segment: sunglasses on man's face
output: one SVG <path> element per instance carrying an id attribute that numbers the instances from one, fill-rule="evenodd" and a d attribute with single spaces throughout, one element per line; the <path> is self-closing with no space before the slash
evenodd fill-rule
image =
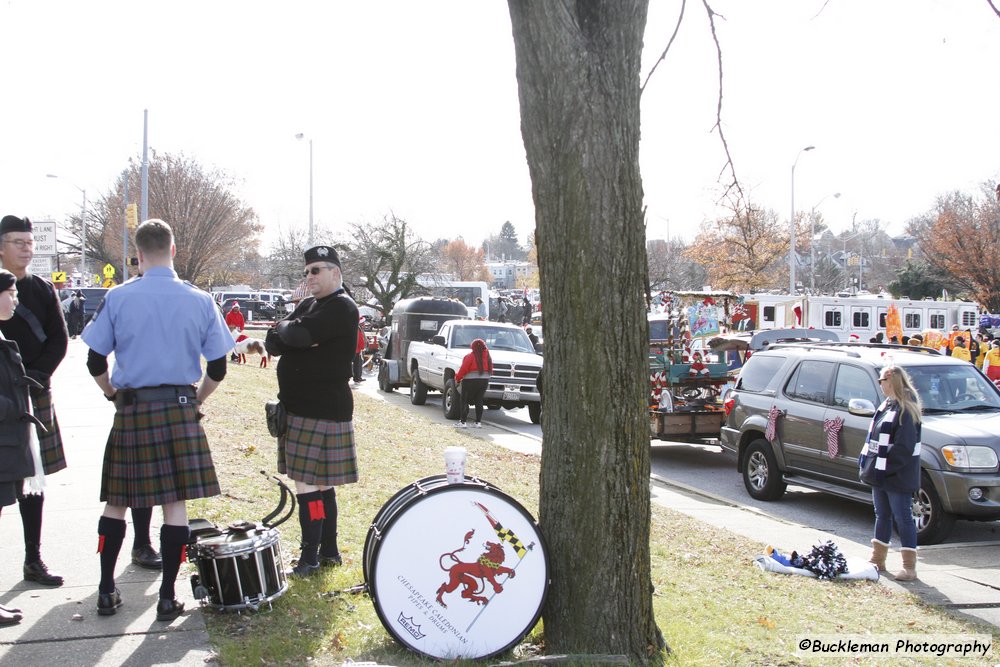
<path id="1" fill-rule="evenodd" d="M 334 268 L 332 267 L 327 267 L 313 267 L 309 269 L 304 270 L 302 276 L 306 277 L 309 275 L 318 275 L 321 270 Z"/>

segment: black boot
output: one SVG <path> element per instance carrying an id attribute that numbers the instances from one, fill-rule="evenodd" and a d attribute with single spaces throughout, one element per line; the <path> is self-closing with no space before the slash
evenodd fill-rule
<path id="1" fill-rule="evenodd" d="M 122 605 L 120 593 L 115 585 L 114 574 L 116 564 L 126 532 L 126 521 L 103 516 L 99 520 L 98 530 L 99 536 L 98 551 L 100 555 L 101 577 L 99 585 L 98 606 L 98 614 L 106 616 L 115 614 L 118 607 Z"/>
<path id="2" fill-rule="evenodd" d="M 158 621 L 172 621 L 182 614 L 185 606 L 175 598 L 175 584 L 184 550 L 190 538 L 190 532 L 188 525 L 180 526 L 164 524 L 161 529 L 160 537 L 163 566 L 163 577 L 159 593 L 159 598 L 156 617 Z"/>
<path id="3" fill-rule="evenodd" d="M 50 573 L 46 565 L 42 560 L 40 554 L 40 546 L 42 523 L 42 515 L 44 496 L 40 495 L 23 495 L 18 498 L 19 509 L 21 514 L 25 543 L 25 557 L 23 569 L 23 578 L 27 581 L 35 582 L 47 586 L 58 587 L 64 583 L 63 577 L 54 573 Z"/>
<path id="4" fill-rule="evenodd" d="M 321 492 L 325 512 L 319 554 L 319 562 L 322 567 L 341 566 L 342 561 L 337 542 L 337 522 L 338 514 L 335 487 L 331 488 Z"/>
<path id="5" fill-rule="evenodd" d="M 150 528 L 152 513 L 152 507 L 148 508 L 132 508 L 131 511 L 134 534 L 131 556 L 133 564 L 146 569 L 155 570 L 162 570 L 162 558 L 151 545 Z"/>
<path id="6" fill-rule="evenodd" d="M 299 506 L 299 518 L 302 535 L 301 555 L 298 562 L 289 574 L 295 577 L 307 577 L 319 571 L 318 550 L 322 536 L 325 510 L 321 491 L 316 491 L 297 495 Z"/>

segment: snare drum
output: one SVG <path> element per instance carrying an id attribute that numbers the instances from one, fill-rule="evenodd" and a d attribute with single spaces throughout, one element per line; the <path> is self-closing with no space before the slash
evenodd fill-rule
<path id="1" fill-rule="evenodd" d="M 521 641 L 539 620 L 548 585 L 548 563 L 543 541 L 532 516 L 517 502 L 489 483 L 468 476 L 463 484 L 447 484 L 444 474 L 419 480 L 394 495 L 376 515 L 365 542 L 363 561 L 365 580 L 381 623 L 396 640 L 415 652 L 436 659 L 477 659 L 500 654 Z"/>
<path id="2" fill-rule="evenodd" d="M 198 574 L 192 577 L 194 596 L 199 599 L 208 598 L 208 605 L 224 610 L 256 609 L 262 604 L 278 597 L 287 590 L 288 584 L 283 570 L 278 529 L 245 522 L 230 525 L 222 534 L 200 537 L 188 549 L 189 560 L 198 568 Z"/>

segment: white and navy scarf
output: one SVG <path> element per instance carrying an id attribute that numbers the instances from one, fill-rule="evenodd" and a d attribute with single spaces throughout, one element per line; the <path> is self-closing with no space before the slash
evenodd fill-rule
<path id="1" fill-rule="evenodd" d="M 873 455 L 876 457 L 875 466 L 876 481 L 880 483 L 884 482 L 888 453 L 893 445 L 892 435 L 896 425 L 897 407 L 894 401 L 890 407 L 888 398 L 879 406 L 878 413 L 882 413 L 882 418 L 878 425 L 878 432 L 876 436 L 876 418 L 871 421 L 859 463 L 863 469 L 867 456 Z"/>

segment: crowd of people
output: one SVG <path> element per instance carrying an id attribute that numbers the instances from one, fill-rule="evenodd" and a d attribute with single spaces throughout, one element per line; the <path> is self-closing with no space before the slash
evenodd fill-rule
<path id="1" fill-rule="evenodd" d="M 963 330 L 956 323 L 948 334 L 940 334 L 934 341 L 926 340 L 924 334 L 904 335 L 900 338 L 893 336 L 887 340 L 881 331 L 870 339 L 870 343 L 886 343 L 930 347 L 938 350 L 943 354 L 972 363 L 982 370 L 993 382 L 1000 383 L 1000 338 L 993 337 L 985 328 L 976 333 L 969 330 Z"/>
<path id="2" fill-rule="evenodd" d="M 87 370 L 116 412 L 105 448 L 100 491 L 104 509 L 97 521 L 99 581 L 96 609 L 98 616 L 113 616 L 124 602 L 115 581 L 115 570 L 126 532 L 125 512 L 131 511 L 134 529 L 132 561 L 139 566 L 162 571 L 155 619 L 170 622 L 184 613 L 184 603 L 176 598 L 175 584 L 187 546 L 192 542 L 185 501 L 221 493 L 202 419 L 201 407 L 225 378 L 228 355 L 235 346 L 230 329 L 243 330 L 237 308 L 224 317 L 209 294 L 179 279 L 172 265 L 176 247 L 170 226 L 153 218 L 138 226 L 135 236 L 139 275 L 108 292 L 84 329 L 70 309 L 71 327 L 88 347 Z M 295 482 L 303 549 L 291 576 L 308 576 L 324 565 L 338 565 L 336 485 L 358 481 L 353 429 L 353 401 L 349 385 L 358 337 L 358 308 L 345 290 L 336 250 L 318 245 L 304 252 L 305 283 L 310 295 L 267 333 L 266 351 L 280 358 L 277 368 L 278 396 L 287 409 L 287 427 L 278 440 L 277 467 Z M 40 556 L 45 480 L 67 466 L 51 391 L 51 378 L 67 353 L 70 330 L 53 285 L 28 271 L 35 250 L 30 219 L 9 215 L 0 220 L 0 372 L 5 378 L 0 390 L 0 508 L 18 504 L 24 533 L 23 579 L 43 586 L 62 587 L 65 578 L 50 569 Z M 149 539 L 153 506 L 163 508 L 158 553 Z M 0 626 L 16 624 L 24 617 L 21 609 L 0 605 Z"/>

